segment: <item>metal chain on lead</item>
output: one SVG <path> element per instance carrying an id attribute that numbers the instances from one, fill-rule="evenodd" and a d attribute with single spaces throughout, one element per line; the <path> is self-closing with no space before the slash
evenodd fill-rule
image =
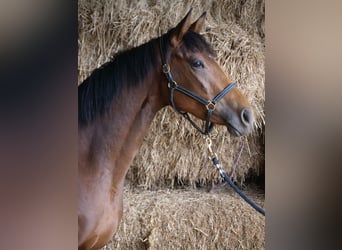
<path id="1" fill-rule="evenodd" d="M 210 156 L 208 156 L 209 160 L 213 161 L 214 166 L 217 168 L 220 173 L 221 176 L 223 177 L 224 172 L 221 165 L 218 160 L 217 157 L 218 157 L 216 153 L 212 150 L 212 140 L 210 136 L 206 136 L 205 138 Z"/>
<path id="2" fill-rule="evenodd" d="M 205 136 L 205 139 L 207 144 L 208 150 L 210 153 L 211 154 L 213 154 L 213 151 L 211 145 L 212 147 L 212 141 L 210 137 L 211 136 Z M 210 159 L 211 159 L 210 155 L 209 158 Z M 215 155 L 216 157 L 216 154 Z"/>

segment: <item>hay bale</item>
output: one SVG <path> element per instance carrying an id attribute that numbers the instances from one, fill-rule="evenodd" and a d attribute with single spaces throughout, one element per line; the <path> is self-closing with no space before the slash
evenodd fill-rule
<path id="1" fill-rule="evenodd" d="M 156 119 L 137 156 L 127 175 L 129 185 L 138 186 L 153 190 L 167 186 L 172 188 L 179 185 L 192 186 L 206 186 L 219 183 L 223 180 L 208 158 L 208 154 L 204 138 L 196 134 L 191 127 L 185 125 L 186 121 L 180 118 L 176 119 L 174 113 L 169 110 L 164 110 L 164 122 L 160 123 Z M 215 128 L 212 137 L 220 159 L 226 172 L 230 173 L 238 154 L 242 140 L 246 140 L 247 147 L 242 153 L 236 173 L 239 181 L 242 185 L 250 170 L 261 171 L 263 151 L 262 145 L 259 141 L 259 137 L 255 136 L 241 139 L 229 136 L 225 130 L 221 128 Z M 258 176 L 260 172 L 254 172 Z"/>
<path id="2" fill-rule="evenodd" d="M 104 249 L 208 249 L 264 249 L 265 245 L 264 236 L 265 219 L 235 194 L 226 191 L 214 194 L 203 191 L 177 190 L 166 190 L 152 191 L 136 190 L 134 191 L 126 189 L 124 195 L 124 216 L 117 233 L 113 239 Z M 264 205 L 264 195 L 248 193 L 260 206 Z"/>
<path id="3" fill-rule="evenodd" d="M 193 7 L 193 18 L 198 17 L 204 10 L 208 11 L 206 27 L 202 32 L 217 52 L 219 62 L 227 74 L 238 83 L 240 89 L 248 96 L 250 101 L 255 108 L 257 130 L 253 135 L 246 138 L 231 138 L 224 127 L 216 127 L 213 136 L 220 160 L 228 173 L 240 149 L 240 141 L 246 139 L 248 146 L 240 159 L 239 167 L 236 173 L 236 179 L 242 183 L 251 170 L 258 174 L 264 166 L 264 156 L 263 147 L 259 139 L 263 132 L 262 128 L 264 124 L 264 82 L 265 78 L 264 65 L 264 43 L 263 39 L 264 1 L 208 1 L 202 0 L 191 3 L 190 1 L 155 1 L 151 0 L 115 1 L 108 0 L 96 1 L 79 0 L 79 83 L 89 75 L 94 69 L 110 59 L 115 52 L 139 45 L 165 32 L 182 19 L 190 7 Z M 127 177 L 132 185 L 137 185 L 152 189 L 164 186 L 174 187 L 179 184 L 195 186 L 221 182 L 220 176 L 211 168 L 203 142 L 191 125 L 169 108 L 160 111 L 156 116 L 151 126 L 150 131 L 143 144 L 129 171 Z"/>

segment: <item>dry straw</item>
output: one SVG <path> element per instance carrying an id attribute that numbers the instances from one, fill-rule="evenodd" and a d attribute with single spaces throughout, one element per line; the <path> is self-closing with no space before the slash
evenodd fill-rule
<path id="1" fill-rule="evenodd" d="M 205 27 L 202 33 L 213 46 L 217 53 L 219 62 L 227 74 L 238 83 L 239 88 L 248 96 L 255 109 L 256 119 L 256 131 L 253 135 L 246 138 L 235 138 L 230 136 L 225 127 L 216 127 L 213 134 L 213 138 L 218 154 L 225 169 L 229 173 L 240 149 L 241 140 L 246 140 L 247 146 L 243 153 L 235 176 L 240 183 L 244 182 L 249 173 L 258 175 L 263 172 L 264 164 L 264 153 L 262 140 L 264 123 L 264 82 L 265 78 L 264 63 L 264 1 L 239 1 L 235 0 L 225 1 L 208 1 L 204 0 L 194 1 L 161 1 L 145 0 L 121 1 L 103 0 L 89 1 L 79 0 L 79 83 L 90 74 L 92 70 L 109 60 L 115 52 L 139 45 L 167 31 L 183 18 L 189 9 L 193 7 L 193 18 L 198 17 L 203 11 L 207 11 L 207 18 Z M 207 158 L 208 154 L 203 140 L 190 125 L 169 107 L 160 111 L 155 118 L 140 150 L 131 167 L 127 176 L 128 183 L 148 189 L 155 189 L 161 187 L 173 187 L 181 184 L 193 186 L 206 185 L 220 182 L 221 178 L 211 166 Z"/>
<path id="2" fill-rule="evenodd" d="M 104 249 L 149 249 L 153 250 L 166 249 L 196 249 L 200 250 L 215 249 L 264 249 L 264 231 L 265 223 L 264 218 L 241 200 L 236 194 L 218 193 L 208 193 L 204 191 L 183 190 L 143 191 L 138 192 L 130 190 L 126 190 L 124 194 L 125 198 L 124 207 L 124 216 L 117 233 L 113 240 Z M 263 196 L 255 194 L 251 196 L 256 202 L 263 206 Z"/>

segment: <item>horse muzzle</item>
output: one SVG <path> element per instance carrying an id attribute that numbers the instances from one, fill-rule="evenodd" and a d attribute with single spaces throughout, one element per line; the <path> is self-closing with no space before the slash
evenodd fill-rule
<path id="1" fill-rule="evenodd" d="M 253 112 L 251 108 L 243 108 L 239 113 L 235 113 L 232 115 L 228 115 L 226 121 L 226 125 L 228 132 L 232 134 L 234 136 L 238 137 L 250 134 L 253 130 L 254 124 L 254 117 Z"/>

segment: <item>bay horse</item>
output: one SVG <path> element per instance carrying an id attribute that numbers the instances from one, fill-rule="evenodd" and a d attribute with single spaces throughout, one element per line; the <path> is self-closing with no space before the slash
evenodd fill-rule
<path id="1" fill-rule="evenodd" d="M 116 54 L 112 60 L 94 71 L 78 88 L 78 132 L 79 136 L 78 163 L 78 249 L 98 249 L 105 245 L 115 234 L 123 214 L 123 191 L 125 175 L 137 152 L 157 111 L 170 104 L 179 112 L 190 119 L 187 112 L 201 119 L 206 121 L 205 129 L 201 130 L 194 122 L 190 120 L 202 133 L 207 134 L 214 124 L 225 125 L 233 136 L 241 136 L 250 133 L 253 128 L 253 110 L 246 97 L 226 75 L 215 60 L 215 54 L 212 48 L 199 33 L 206 17 L 205 11 L 194 23 L 190 21 L 191 9 L 180 23 L 163 35 L 137 47 Z"/>

